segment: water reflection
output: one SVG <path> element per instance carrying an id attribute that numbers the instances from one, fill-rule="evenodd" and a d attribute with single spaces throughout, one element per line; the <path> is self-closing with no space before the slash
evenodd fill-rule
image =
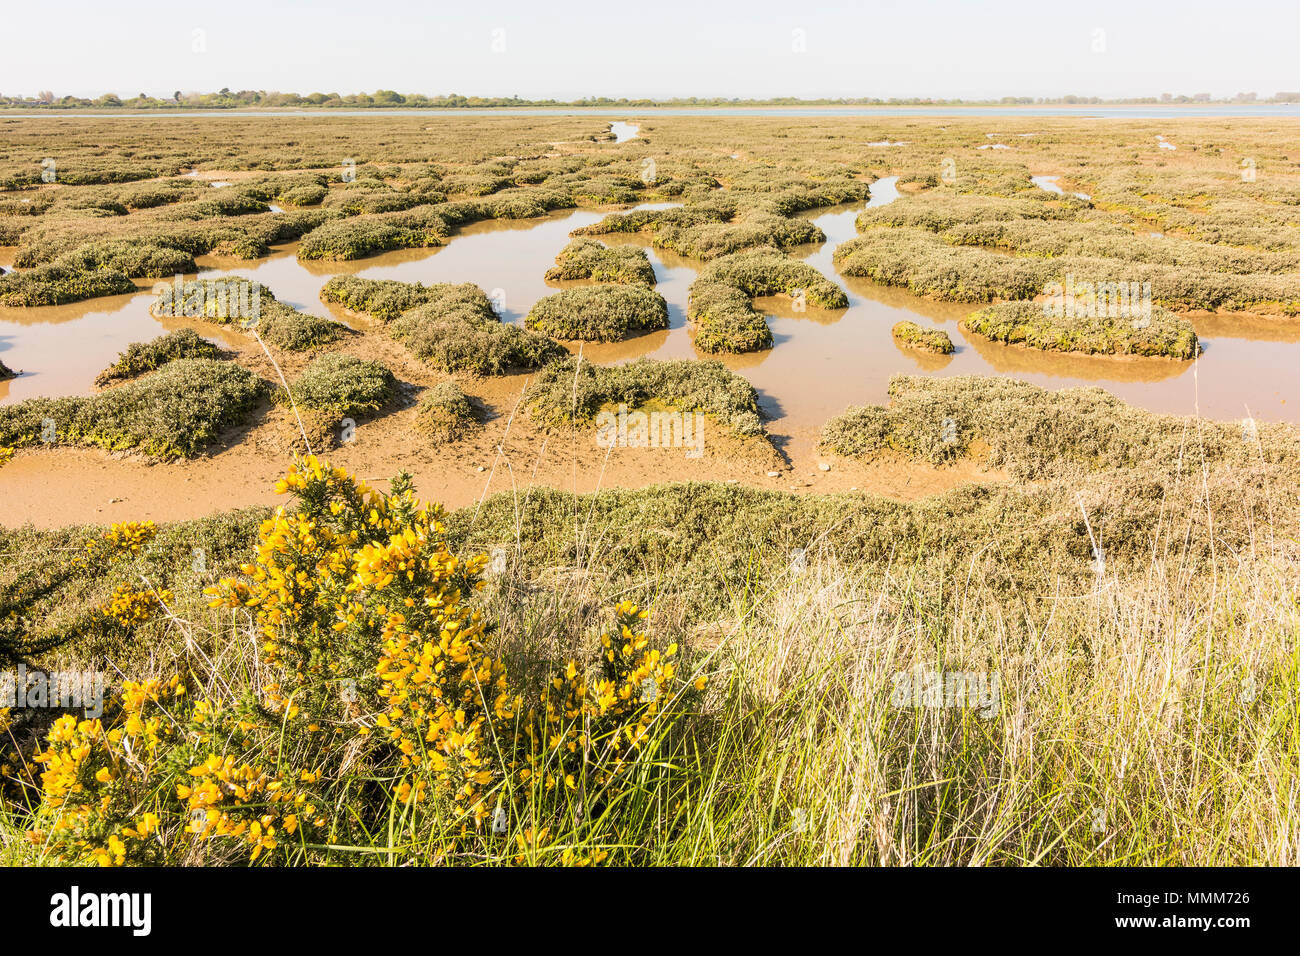
<path id="1" fill-rule="evenodd" d="M 639 133 L 640 126 L 622 121 L 615 121 L 610 124 L 610 130 L 614 137 L 614 143 L 620 143 L 625 142 L 636 137 Z"/>

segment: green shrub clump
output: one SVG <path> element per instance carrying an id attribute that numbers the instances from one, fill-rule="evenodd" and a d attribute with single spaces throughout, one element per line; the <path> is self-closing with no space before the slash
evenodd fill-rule
<path id="1" fill-rule="evenodd" d="M 1160 415 L 1131 406 L 1096 386 L 1050 391 L 1022 381 L 982 376 L 949 377 L 896 376 L 889 384 L 890 405 L 851 407 L 823 427 L 821 446 L 845 456 L 866 459 L 890 450 L 937 464 L 976 455 L 1024 480 L 1073 475 L 1084 470 L 1142 468 L 1146 477 L 1175 473 L 1185 465 L 1189 435 L 1195 435 L 1197 461 L 1242 465 L 1258 461 L 1262 450 L 1267 461 L 1294 468 L 1298 454 L 1290 426 L 1258 424 L 1257 440 L 1243 440 L 1241 424 Z"/>
<path id="2" fill-rule="evenodd" d="M 189 358 L 219 358 L 222 354 L 219 348 L 190 329 L 179 329 L 144 343 L 132 343 L 120 355 L 116 362 L 97 376 L 95 384 L 102 387 L 117 381 L 132 379 L 178 359 Z"/>
<path id="3" fill-rule="evenodd" d="M 772 348 L 773 338 L 765 319 L 752 305 L 752 297 L 786 293 L 818 307 L 833 309 L 847 308 L 848 300 L 844 291 L 824 277 L 818 270 L 775 249 L 763 248 L 728 255 L 711 262 L 690 287 L 687 316 L 695 325 L 695 346 L 703 351 L 713 353 L 741 353 Z"/>
<path id="4" fill-rule="evenodd" d="M 1148 317 L 1089 315 L 1085 309 L 1060 308 L 1058 316 L 1039 302 L 1010 302 L 995 305 L 972 313 L 962 323 L 964 328 L 999 342 L 1043 350 L 1092 354 L 1158 356 L 1184 360 L 1194 359 L 1201 348 L 1192 323 L 1159 306 L 1153 306 Z"/>
<path id="5" fill-rule="evenodd" d="M 396 394 L 397 382 L 392 372 L 380 363 L 366 360 L 344 353 L 326 353 L 312 360 L 297 379 L 290 385 L 293 400 L 301 406 L 342 416 L 351 416 L 377 411 L 392 401 Z M 289 400 L 281 391 L 276 400 L 283 403 Z"/>
<path id="6" fill-rule="evenodd" d="M 500 322 L 490 299 L 474 284 L 433 283 L 428 286 L 391 280 L 371 280 L 338 276 L 328 282 L 321 292 L 322 298 L 385 321 L 387 333 L 417 357 L 433 367 L 449 373 L 466 372 L 481 375 L 497 375 L 514 368 L 537 368 L 567 356 L 567 351 L 550 337 Z"/>
<path id="7" fill-rule="evenodd" d="M 743 377 L 730 371 L 719 361 L 642 359 L 615 366 L 600 366 L 573 357 L 544 368 L 525 396 L 532 415 L 544 423 L 571 425 L 589 423 L 604 408 L 625 403 L 630 409 L 652 403 L 680 410 L 707 413 L 742 436 L 764 436 L 756 389 Z"/>
<path id="8" fill-rule="evenodd" d="M 608 247 L 595 240 L 579 238 L 569 243 L 556 258 L 556 266 L 547 271 L 545 278 L 550 281 L 588 279 L 598 282 L 651 286 L 655 284 L 654 270 L 644 250 L 629 246 Z"/>
<path id="9" fill-rule="evenodd" d="M 442 245 L 449 234 L 448 222 L 440 213 L 441 206 L 424 205 L 397 212 L 370 214 L 326 222 L 303 236 L 297 252 L 298 259 L 340 261 L 356 259 L 399 248 L 422 248 Z"/>
<path id="10" fill-rule="evenodd" d="M 227 279 L 199 279 L 160 287 L 151 309 L 155 315 L 198 318 L 221 325 L 237 324 L 246 329 L 256 331 L 263 341 L 287 351 L 305 351 L 337 341 L 350 331 L 344 326 L 331 320 L 299 311 L 276 299 L 270 289 L 252 280 L 236 277 Z"/>
<path id="11" fill-rule="evenodd" d="M 664 329 L 669 325 L 667 302 L 657 292 L 638 286 L 599 285 L 573 288 L 537 300 L 524 321 L 527 328 L 563 339 L 607 342 L 620 340 L 633 334 Z"/>
<path id="12" fill-rule="evenodd" d="M 158 457 L 190 457 L 245 421 L 270 388 L 264 380 L 232 363 L 205 358 L 180 358 L 143 377 L 90 397 L 36 398 L 0 408 L 0 446 L 30 446 L 42 444 L 88 445 L 113 450 L 133 449 Z"/>
<path id="13" fill-rule="evenodd" d="M 416 427 L 438 443 L 452 442 L 462 437 L 479 425 L 479 419 L 473 402 L 455 382 L 446 381 L 430 388 L 421 399 L 417 407 Z"/>
<path id="14" fill-rule="evenodd" d="M 933 328 L 924 328 L 912 321 L 903 321 L 894 325 L 891 330 L 892 337 L 904 346 L 937 354 L 950 354 L 955 351 L 952 341 L 945 330 Z"/>
<path id="15" fill-rule="evenodd" d="M 135 285 L 127 275 L 116 269 L 99 268 L 86 270 L 50 263 L 22 272 L 8 273 L 0 277 L 0 304 L 10 306 L 35 306 L 58 305 L 97 297 L 126 294 L 136 291 Z"/>

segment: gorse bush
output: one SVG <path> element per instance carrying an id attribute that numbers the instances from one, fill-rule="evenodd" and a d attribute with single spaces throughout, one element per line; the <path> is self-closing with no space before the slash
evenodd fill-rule
<path id="1" fill-rule="evenodd" d="M 135 450 L 158 457 L 190 457 L 218 439 L 224 432 L 245 422 L 270 389 L 265 381 L 234 364 L 207 358 L 181 358 L 170 362 L 143 377 L 89 397 L 36 398 L 0 408 L 0 445 L 27 446 L 62 444 L 96 446 L 111 450 Z"/>
<path id="2" fill-rule="evenodd" d="M 615 608 L 615 629 L 601 636 L 597 657 L 541 662 L 554 673 L 538 691 L 525 694 L 513 687 L 506 664 L 488 648 L 488 622 L 473 600 L 487 556 L 460 559 L 448 550 L 439 507 L 419 505 L 406 475 L 397 475 L 387 496 L 310 457 L 294 465 L 276 490 L 293 494 L 297 507 L 279 509 L 260 527 L 255 555 L 240 574 L 208 589 L 212 607 L 228 609 L 232 626 L 259 638 L 261 687 L 191 661 L 183 677 L 126 682 L 98 719 L 59 718 L 33 761 L 42 768 L 28 838 L 54 861 L 112 866 L 161 863 L 298 864 L 337 860 L 338 847 L 354 847 L 365 862 L 378 833 L 396 825 L 403 837 L 402 859 L 477 847 L 522 862 L 600 863 L 609 852 L 598 847 L 618 824 L 604 817 L 623 792 L 640 790 L 654 770 L 664 729 L 679 721 L 706 682 L 678 675 L 678 645 L 657 649 L 641 628 L 647 613 L 627 601 Z M 560 838 L 576 821 L 597 846 L 577 853 Z"/>
<path id="3" fill-rule="evenodd" d="M 104 386 L 116 381 L 134 378 L 180 358 L 219 358 L 222 354 L 219 348 L 190 329 L 180 329 L 155 338 L 147 343 L 131 343 L 114 364 L 99 374 L 94 383 L 99 386 Z"/>
<path id="4" fill-rule="evenodd" d="M 630 335 L 667 328 L 669 324 L 667 304 L 663 297 L 653 290 L 638 286 L 596 285 L 571 288 L 540 299 L 533 305 L 525 319 L 526 328 L 562 339 L 596 341 L 618 341 Z"/>

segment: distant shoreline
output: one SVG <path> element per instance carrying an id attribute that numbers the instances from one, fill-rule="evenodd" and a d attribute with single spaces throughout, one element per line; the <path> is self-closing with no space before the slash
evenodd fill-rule
<path id="1" fill-rule="evenodd" d="M 783 106 L 747 105 L 725 106 L 633 106 L 410 107 L 406 106 L 362 107 L 163 107 L 148 109 L 78 107 L 60 108 L 0 107 L 1 118 L 85 118 L 112 117 L 131 118 L 174 117 L 178 118 L 283 116 L 330 117 L 470 115 L 604 116 L 621 117 L 648 116 L 832 116 L 855 117 L 880 116 L 991 116 L 1129 118 L 1137 119 L 1190 118 L 1300 118 L 1300 103 L 1210 104 L 966 104 L 925 106 L 865 105 L 829 105 Z"/>

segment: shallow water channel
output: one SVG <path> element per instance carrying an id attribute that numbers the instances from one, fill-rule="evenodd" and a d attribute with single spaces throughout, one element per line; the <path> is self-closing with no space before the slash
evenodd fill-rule
<path id="1" fill-rule="evenodd" d="M 1228 419 L 1251 414 L 1264 420 L 1300 420 L 1300 324 L 1224 314 L 1192 318 L 1206 350 L 1198 362 L 1056 355 L 1000 345 L 961 332 L 957 323 L 975 306 L 931 302 L 898 290 L 836 274 L 832 250 L 855 235 L 854 220 L 863 203 L 814 211 L 808 216 L 827 234 L 827 242 L 791 250 L 848 290 L 849 309 L 796 311 L 788 297 L 758 300 L 772 327 L 776 346 L 770 351 L 721 359 L 756 385 L 777 443 L 802 445 L 811 440 L 825 420 L 852 404 L 885 401 L 889 377 L 897 374 L 1000 375 L 1028 380 L 1051 388 L 1098 384 L 1128 401 L 1153 410 Z M 278 247 L 270 257 L 250 263 L 206 257 L 199 261 L 204 277 L 243 276 L 262 282 L 280 299 L 308 312 L 361 324 L 319 301 L 319 291 L 330 275 L 343 274 L 416 282 L 474 282 L 497 299 L 504 321 L 520 323 L 535 300 L 561 287 L 542 278 L 574 228 L 598 221 L 604 212 L 582 210 L 558 212 L 537 220 L 481 222 L 461 229 L 445 247 L 402 251 L 345 263 L 299 263 L 293 245 Z M 0 360 L 25 374 L 0 384 L 0 404 L 41 396 L 92 393 L 94 377 L 129 343 L 144 341 L 186 324 L 218 342 L 240 334 L 193 320 L 155 318 L 148 313 L 153 297 L 143 282 L 140 293 L 55 307 L 28 309 L 0 308 Z M 647 356 L 658 358 L 705 357 L 694 350 L 686 321 L 687 290 L 703 264 L 652 248 L 644 236 L 608 236 L 601 239 L 645 247 L 670 310 L 670 328 L 619 343 L 582 345 L 583 356 L 602 364 Z M 941 357 L 899 348 L 890 335 L 891 326 L 905 319 L 947 330 L 958 351 Z M 887 203 L 897 196 L 893 176 L 873 183 L 871 205 Z M 15 251 L 0 247 L 0 266 L 9 266 Z"/>

